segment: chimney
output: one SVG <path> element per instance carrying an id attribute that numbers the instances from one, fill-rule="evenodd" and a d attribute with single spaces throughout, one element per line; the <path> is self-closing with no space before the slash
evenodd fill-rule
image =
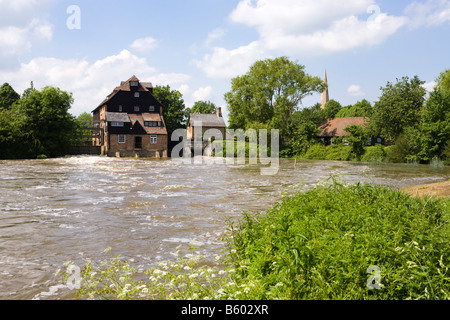
<path id="1" fill-rule="evenodd" d="M 216 113 L 218 117 L 222 117 L 222 114 L 221 107 L 217 107 L 219 108 L 216 108 Z"/>

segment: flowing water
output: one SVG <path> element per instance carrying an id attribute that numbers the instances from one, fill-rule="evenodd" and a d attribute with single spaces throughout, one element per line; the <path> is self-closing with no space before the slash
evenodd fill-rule
<path id="1" fill-rule="evenodd" d="M 226 231 L 228 218 L 237 219 L 243 211 L 264 211 L 280 199 L 283 193 L 292 191 L 299 186 L 307 187 L 329 177 L 331 172 L 338 173 L 341 178 L 351 183 L 358 181 L 371 182 L 398 187 L 450 180 L 450 168 L 435 171 L 427 166 L 386 165 L 370 165 L 358 163 L 327 161 L 298 161 L 281 159 L 278 174 L 269 176 L 261 174 L 260 165 L 216 164 L 205 158 L 202 164 L 182 164 L 169 160 L 123 159 L 88 156 L 44 160 L 0 161 L 0 299 L 70 299 L 74 297 L 74 291 L 67 288 L 55 274 L 69 260 L 82 267 L 89 260 L 97 262 L 118 254 L 129 260 L 139 269 L 145 270 L 158 261 L 174 259 L 173 253 L 180 244 L 186 249 L 191 245 L 198 247 L 200 252 L 212 258 L 225 248 L 220 236 Z M 113 249 L 108 256 L 103 251 L 109 247 Z"/>

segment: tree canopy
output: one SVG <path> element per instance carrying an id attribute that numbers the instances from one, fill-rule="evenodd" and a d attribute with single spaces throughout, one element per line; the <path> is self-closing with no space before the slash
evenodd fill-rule
<path id="1" fill-rule="evenodd" d="M 185 106 L 183 98 L 181 93 L 177 90 L 172 90 L 169 85 L 165 86 L 155 86 L 153 90 L 153 94 L 158 101 L 163 104 L 163 114 L 165 122 L 169 136 L 177 129 L 185 127 Z"/>
<path id="2" fill-rule="evenodd" d="M 34 158 L 42 154 L 51 157 L 64 156 L 67 150 L 75 136 L 77 127 L 74 118 L 68 111 L 73 101 L 72 94 L 66 92 L 54 87 L 46 87 L 41 90 L 33 90 L 29 92 L 6 109 L 0 110 L 0 143 L 1 153 L 0 158 Z"/>
<path id="3" fill-rule="evenodd" d="M 395 83 L 388 82 L 386 86 L 381 88 L 382 94 L 379 100 L 374 104 L 373 113 L 370 124 L 373 132 L 380 134 L 385 137 L 388 141 L 394 142 L 404 131 L 407 127 L 416 126 L 419 122 L 421 109 L 425 100 L 426 89 L 422 85 L 425 83 L 416 76 L 412 78 L 404 77 Z"/>
<path id="4" fill-rule="evenodd" d="M 229 127 L 235 129 L 247 129 L 258 123 L 266 127 L 270 127 L 280 129 L 281 135 L 285 137 L 288 135 L 287 129 L 292 120 L 292 114 L 299 106 L 303 98 L 315 92 L 321 92 L 324 87 L 323 81 L 318 77 L 314 77 L 305 73 L 305 66 L 289 60 L 286 56 L 277 58 L 262 60 L 255 62 L 246 74 L 232 79 L 231 86 L 231 90 L 225 94 L 225 98 L 229 112 Z"/>

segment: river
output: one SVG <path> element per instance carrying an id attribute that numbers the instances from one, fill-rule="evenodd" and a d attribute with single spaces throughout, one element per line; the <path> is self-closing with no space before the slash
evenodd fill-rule
<path id="1" fill-rule="evenodd" d="M 308 187 L 335 173 L 348 182 L 370 182 L 399 187 L 450 180 L 450 168 L 434 170 L 427 166 L 387 165 L 373 165 L 349 162 L 323 161 L 297 161 L 281 158 L 277 175 L 261 175 L 260 165 L 216 164 L 206 158 L 199 164 L 181 164 L 170 160 L 110 158 L 93 156 L 81 156 L 45 160 L 0 161 L 0 299 L 6 300 L 33 299 L 72 299 L 75 292 L 67 288 L 55 275 L 57 270 L 63 268 L 65 262 L 71 261 L 82 267 L 89 259 L 95 263 L 113 255 L 121 255 L 142 270 L 149 268 L 157 261 L 174 260 L 172 253 L 181 244 L 185 253 L 190 245 L 198 247 L 199 252 L 213 258 L 225 248 L 219 237 L 226 231 L 227 219 L 238 219 L 242 211 L 264 211 L 280 199 L 283 192 L 291 192 L 300 186 Z M 103 251 L 107 248 L 112 248 L 108 256 Z"/>

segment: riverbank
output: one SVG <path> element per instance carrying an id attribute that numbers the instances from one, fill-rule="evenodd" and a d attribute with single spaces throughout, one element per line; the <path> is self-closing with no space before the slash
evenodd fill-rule
<path id="1" fill-rule="evenodd" d="M 420 197 L 429 196 L 439 197 L 450 198 L 450 179 L 449 181 L 427 184 L 420 185 L 408 187 L 401 189 L 406 192 L 412 196 L 416 196 Z"/>

